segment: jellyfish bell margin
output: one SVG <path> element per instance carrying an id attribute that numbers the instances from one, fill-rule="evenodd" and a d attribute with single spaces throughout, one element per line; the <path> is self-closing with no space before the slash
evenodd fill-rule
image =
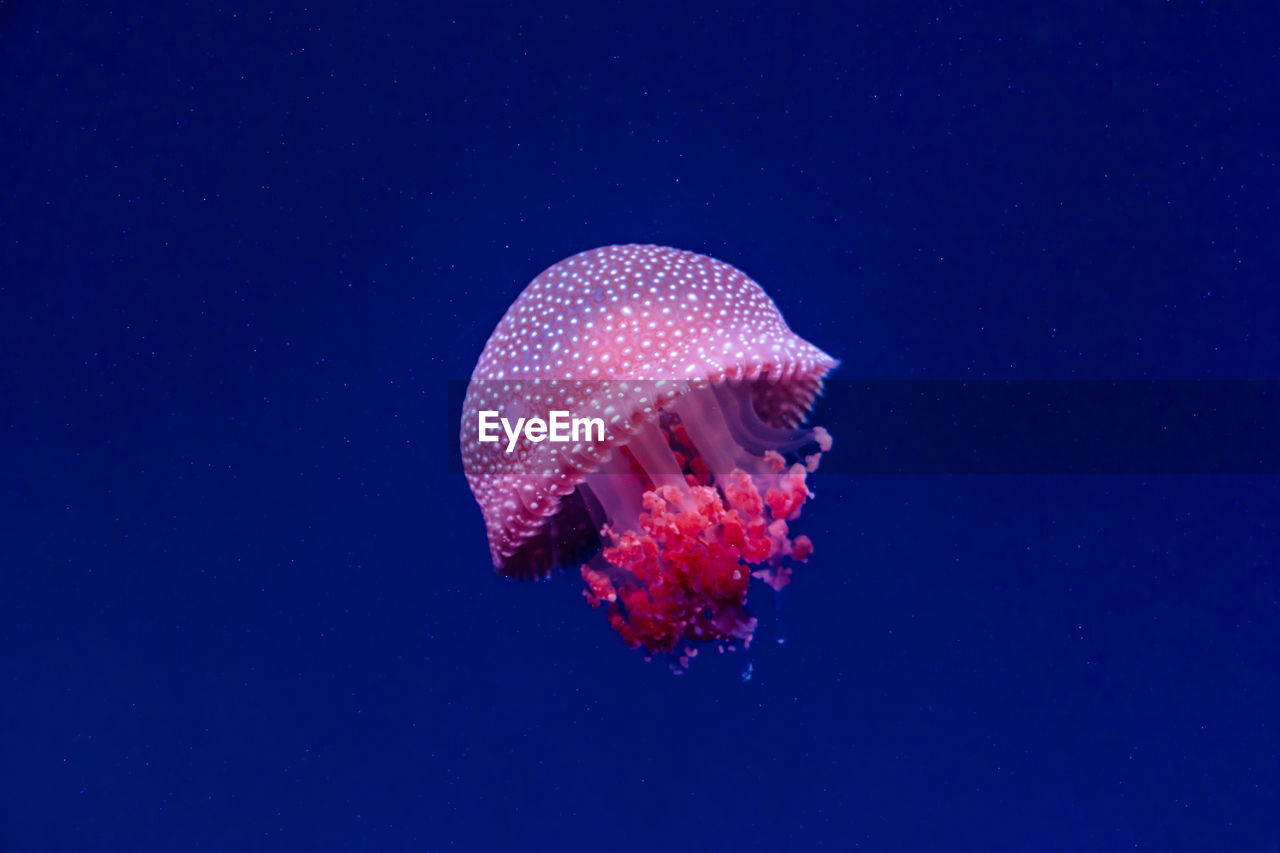
<path id="1" fill-rule="evenodd" d="M 484 516 L 494 566 L 512 578 L 543 578 L 559 567 L 577 572 L 585 583 L 584 595 L 628 645 L 651 654 L 669 654 L 680 668 L 706 643 L 723 650 L 749 645 L 757 624 L 746 608 L 752 580 L 780 590 L 815 548 L 808 537 L 791 530 L 812 493 L 809 480 L 832 441 L 825 429 L 800 427 L 835 360 L 792 332 L 767 294 L 742 271 L 710 257 L 667 247 L 627 245 L 602 247 L 567 258 L 544 271 L 517 298 L 489 339 L 469 383 L 462 419 L 462 457 L 467 478 Z M 605 441 L 566 444 L 523 443 L 510 453 L 476 440 L 475 421 L 480 410 L 509 411 L 516 415 L 560 409 L 609 424 Z"/>

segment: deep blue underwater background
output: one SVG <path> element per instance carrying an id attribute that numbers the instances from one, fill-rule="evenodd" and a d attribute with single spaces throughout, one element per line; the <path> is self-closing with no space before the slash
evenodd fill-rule
<path id="1" fill-rule="evenodd" d="M 492 574 L 481 519 L 461 476 L 447 472 L 447 381 L 465 379 L 503 310 L 538 271 L 573 252 L 611 242 L 659 242 L 714 254 L 760 280 L 798 332 L 842 359 L 838 378 L 1279 378 L 1280 29 L 1261 3 L 728 5 L 713 7 L 589 4 L 575 6 L 2 2 L 0 18 L 0 851 L 355 850 L 1274 850 L 1280 847 L 1280 480 L 1245 476 L 862 476 L 819 472 L 803 525 L 818 547 L 776 615 L 769 595 L 753 599 L 765 625 L 750 655 L 702 656 L 683 678 L 625 648 L 567 575 L 541 585 L 506 582 Z"/>

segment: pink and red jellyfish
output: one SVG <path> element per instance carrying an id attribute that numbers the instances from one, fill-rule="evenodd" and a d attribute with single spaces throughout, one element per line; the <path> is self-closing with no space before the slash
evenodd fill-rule
<path id="1" fill-rule="evenodd" d="M 493 562 L 499 572 L 513 578 L 543 578 L 559 566 L 575 569 L 585 582 L 584 596 L 593 608 L 604 608 L 611 626 L 631 647 L 677 655 L 683 665 L 701 643 L 749 645 L 757 621 L 745 610 L 752 577 L 778 590 L 789 582 L 792 564 L 806 561 L 814 545 L 791 528 L 811 494 L 809 478 L 832 439 L 821 427 L 800 428 L 835 359 L 794 334 L 762 287 L 738 269 L 702 254 L 651 245 L 617 245 L 579 253 L 548 268 L 530 283 L 505 314 L 481 354 L 467 390 L 462 421 L 462 455 L 466 477 L 484 516 Z M 497 413 L 509 422 L 567 412 L 587 427 L 552 442 L 544 429 L 482 443 L 478 425 L 484 412 Z M 591 435 L 592 419 L 604 427 Z"/>

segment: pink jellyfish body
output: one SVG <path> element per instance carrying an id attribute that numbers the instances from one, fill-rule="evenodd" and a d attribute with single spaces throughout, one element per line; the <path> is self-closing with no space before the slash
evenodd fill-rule
<path id="1" fill-rule="evenodd" d="M 483 512 L 494 567 L 511 578 L 542 578 L 559 565 L 579 570 L 590 606 L 605 608 L 611 625 L 629 645 L 656 653 L 684 651 L 683 664 L 699 642 L 749 643 L 756 623 L 744 609 L 751 576 L 779 589 L 790 580 L 789 562 L 805 561 L 814 546 L 789 528 L 811 494 L 806 481 L 832 440 L 823 428 L 798 429 L 836 360 L 791 332 L 774 303 L 757 283 L 733 266 L 697 253 L 651 245 L 617 245 L 588 250 L 555 264 L 536 277 L 512 304 L 487 342 L 468 386 L 462 421 L 462 456 L 467 480 Z M 498 413 L 508 424 L 558 411 L 602 424 L 604 430 L 576 432 L 558 443 L 531 429 L 522 440 L 480 440 L 482 418 Z"/>

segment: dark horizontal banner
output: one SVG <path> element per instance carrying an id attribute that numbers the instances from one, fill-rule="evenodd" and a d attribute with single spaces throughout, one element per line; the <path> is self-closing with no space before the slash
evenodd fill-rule
<path id="1" fill-rule="evenodd" d="M 1109 381 L 868 381 L 828 380 L 808 422 L 825 427 L 834 438 L 834 448 L 822 457 L 821 474 L 1279 474 L 1280 470 L 1280 381 L 1219 380 Z M 466 382 L 450 383 L 449 471 L 460 472 L 459 427 Z"/>
<path id="2" fill-rule="evenodd" d="M 839 452 L 822 461 L 824 469 L 850 473 L 977 474 L 1280 474 L 1280 381 L 887 381 L 829 383 L 827 396 L 818 404 L 814 422 L 831 421 Z"/>

